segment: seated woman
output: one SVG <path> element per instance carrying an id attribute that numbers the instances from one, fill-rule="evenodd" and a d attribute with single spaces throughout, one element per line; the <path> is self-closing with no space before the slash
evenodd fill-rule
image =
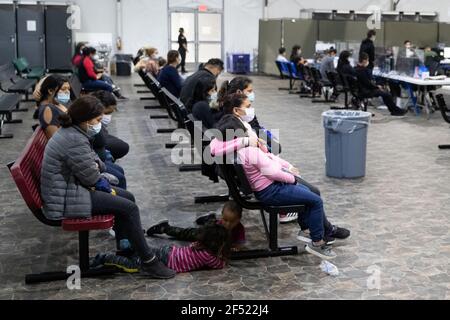
<path id="1" fill-rule="evenodd" d="M 160 61 L 163 60 L 158 57 L 158 49 L 151 47 L 149 48 L 144 48 L 143 51 L 143 55 L 139 58 L 139 62 L 135 63 L 134 71 L 137 72 L 140 70 L 144 69 L 146 72 L 151 73 L 154 77 L 158 77 L 159 74 L 162 66 L 161 67 Z M 164 62 L 163 67 L 165 64 Z"/>
<path id="2" fill-rule="evenodd" d="M 78 68 L 82 60 L 83 56 L 83 50 L 86 46 L 86 43 L 84 42 L 80 42 L 76 45 L 74 54 L 71 61 L 73 66 L 76 68 Z"/>
<path id="3" fill-rule="evenodd" d="M 66 218 L 88 218 L 94 215 L 112 214 L 116 217 L 114 227 L 118 247 L 121 239 L 128 239 L 142 262 L 141 271 L 154 278 L 168 279 L 174 276 L 175 272 L 162 264 L 154 255 L 145 240 L 140 218 L 139 210 L 131 193 L 119 188 L 111 188 L 107 180 L 101 177 L 100 173 L 105 170 L 104 163 L 96 157 L 89 140 L 100 131 L 103 112 L 103 106 L 97 98 L 90 96 L 84 96 L 73 103 L 66 114 L 60 116 L 62 128 L 55 133 L 46 146 L 42 165 L 41 178 L 41 195 L 43 202 L 43 212 L 48 219 L 59 220 Z"/>
<path id="4" fill-rule="evenodd" d="M 161 86 L 165 88 L 172 94 L 179 99 L 183 81 L 176 68 L 179 64 L 181 60 L 180 57 L 179 52 L 175 50 L 168 51 L 167 59 L 167 63 L 164 67 L 160 72 L 158 78 L 159 83 L 160 82 Z"/>
<path id="5" fill-rule="evenodd" d="M 49 75 L 43 83 L 40 89 L 39 95 L 41 98 L 39 102 L 39 122 L 41 127 L 44 131 L 48 139 L 50 139 L 60 127 L 60 116 L 67 113 L 67 106 L 70 102 L 70 83 L 65 79 L 56 75 Z M 110 161 L 106 161 L 106 172 L 115 176 L 118 180 L 118 186 L 126 190 L 126 180 L 124 170 L 118 165 Z M 92 143 L 97 146 L 107 144 L 108 139 L 108 135 L 105 136 L 97 135 L 92 138 Z M 99 156 L 101 156 L 103 152 L 99 152 Z M 122 150 L 125 149 L 122 145 Z M 114 139 L 122 141 L 117 138 Z"/>
<path id="6" fill-rule="evenodd" d="M 129 148 L 128 144 L 118 138 L 109 135 L 106 127 L 111 122 L 111 115 L 116 109 L 116 101 L 112 93 L 105 91 L 97 91 L 91 94 L 96 97 L 104 105 L 104 113 L 102 119 L 101 131 L 93 137 L 92 144 L 94 150 L 102 161 L 105 162 L 106 168 L 106 172 L 115 176 L 118 180 L 117 186 L 123 189 L 127 189 L 127 184 L 124 169 L 116 163 L 114 163 L 116 159 L 108 144 L 110 137 L 113 137 L 114 141 L 118 147 L 120 153 L 120 149 L 126 149 L 126 154 Z M 113 143 L 113 151 L 115 146 Z"/>
<path id="7" fill-rule="evenodd" d="M 104 114 L 102 120 L 102 130 L 101 132 L 105 141 L 105 149 L 109 151 L 110 155 L 115 160 L 121 159 L 127 155 L 129 151 L 129 144 L 119 138 L 112 135 L 108 132 L 107 128 L 110 123 L 112 119 L 112 115 L 117 109 L 117 101 L 114 96 L 110 93 L 106 91 L 98 91 L 91 94 L 100 100 L 104 106 Z M 102 156 L 99 157 L 102 158 Z"/>
<path id="8" fill-rule="evenodd" d="M 57 75 L 49 75 L 43 82 L 39 89 L 38 112 L 39 123 L 49 140 L 59 128 L 59 116 L 66 113 L 67 109 L 66 105 L 70 102 L 70 85 L 67 79 Z"/>
<path id="9" fill-rule="evenodd" d="M 275 161 L 281 159 L 269 153 L 263 148 L 258 148 L 261 144 L 252 142 L 252 139 L 248 139 L 248 129 L 243 125 L 242 120 L 238 118 L 239 110 L 234 111 L 223 117 L 217 125 L 223 137 L 223 142 L 219 139 L 213 139 L 210 144 L 211 154 L 214 156 L 221 156 L 234 151 L 240 152 L 246 149 L 259 149 L 258 153 L 265 154 L 264 158 L 268 158 Z M 325 239 L 327 244 L 331 244 L 336 239 L 345 239 L 349 237 L 350 233 L 348 230 L 334 226 L 327 220 L 325 214 L 323 214 L 323 228 L 325 231 Z M 283 172 L 292 169 L 288 182 L 295 183 L 320 198 L 320 194 L 319 190 L 305 181 L 298 177 L 298 170 L 288 166 Z M 301 230 L 298 239 L 303 241 L 310 242 L 309 230 L 311 229 L 308 220 L 310 218 L 300 215 L 298 220 Z M 246 98 L 238 93 L 228 98 L 225 105 L 229 106 L 229 111 L 234 104 L 234 108 L 239 109 L 245 106 L 244 102 Z M 225 137 L 226 129 L 236 130 L 239 129 L 245 129 L 246 134 L 234 140 L 231 136 Z M 304 204 L 300 202 L 295 203 L 289 203 L 285 205 Z M 269 206 L 272 200 L 266 198 L 265 198 Z M 235 99 L 235 103 L 227 103 L 232 100 Z M 241 123 L 236 127 L 235 122 Z M 264 199 L 258 199 L 265 203 Z M 288 163 L 282 161 L 283 165 Z M 259 193 L 255 192 L 257 198 Z M 249 178 L 249 181 L 251 182 L 252 178 Z M 238 104 L 241 100 L 241 105 Z"/>
<path id="10" fill-rule="evenodd" d="M 226 96 L 236 93 L 242 93 L 246 95 L 251 104 L 252 109 L 247 109 L 248 115 L 244 116 L 246 120 L 251 126 L 254 132 L 255 131 L 259 138 L 266 140 L 269 150 L 273 153 L 277 154 L 281 153 L 281 147 L 278 140 L 274 137 L 270 131 L 261 126 L 255 114 L 253 106 L 255 99 L 255 94 L 252 81 L 249 77 L 239 76 L 229 81 L 225 81 L 222 85 L 220 90 L 218 94 L 218 98 L 219 108 L 222 109 L 224 100 L 225 100 Z"/>
<path id="11" fill-rule="evenodd" d="M 192 114 L 197 120 L 202 121 L 204 127 L 208 129 L 213 128 L 215 124 L 222 114 L 219 110 L 213 108 L 217 101 L 217 90 L 216 83 L 215 79 L 209 78 L 204 78 L 199 80 L 195 87 L 193 95 L 192 108 Z"/>
<path id="12" fill-rule="evenodd" d="M 103 90 L 113 92 L 113 88 L 111 84 L 105 81 L 101 80 L 103 73 L 97 73 L 95 69 L 95 65 L 93 60 L 96 53 L 96 49 L 89 47 L 85 47 L 83 50 L 83 57 L 79 65 L 78 72 L 79 77 L 82 84 L 85 89 L 90 91 Z"/>

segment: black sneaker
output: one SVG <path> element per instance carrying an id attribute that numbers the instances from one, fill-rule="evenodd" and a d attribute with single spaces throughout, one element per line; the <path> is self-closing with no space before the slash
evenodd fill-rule
<path id="1" fill-rule="evenodd" d="M 166 266 L 160 261 L 155 257 L 152 261 L 145 263 L 141 263 L 141 272 L 151 277 L 151 278 L 160 279 L 168 279 L 173 278 L 176 274 L 176 272 Z"/>
<path id="2" fill-rule="evenodd" d="M 335 226 L 333 226 L 333 230 L 330 236 L 330 237 L 342 240 L 346 239 L 350 237 L 350 231 L 347 229 Z"/>
<path id="3" fill-rule="evenodd" d="M 164 234 L 165 228 L 170 227 L 169 222 L 166 218 L 166 220 L 163 220 L 156 224 L 150 227 L 146 232 L 147 236 L 151 237 L 152 236 L 156 234 Z"/>
<path id="4" fill-rule="evenodd" d="M 210 221 L 215 220 L 216 220 L 216 214 L 214 213 L 211 213 L 203 215 L 199 217 L 195 220 L 195 221 L 197 225 L 204 225 Z"/>

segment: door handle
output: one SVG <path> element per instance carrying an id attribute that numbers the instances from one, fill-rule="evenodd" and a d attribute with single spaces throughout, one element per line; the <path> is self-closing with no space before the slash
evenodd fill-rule
<path id="1" fill-rule="evenodd" d="M 13 35 L 9 37 L 11 38 L 10 39 L 11 43 L 15 43 L 15 36 Z"/>
<path id="2" fill-rule="evenodd" d="M 45 42 L 44 41 L 44 37 L 39 37 L 40 44 L 41 43 Z"/>

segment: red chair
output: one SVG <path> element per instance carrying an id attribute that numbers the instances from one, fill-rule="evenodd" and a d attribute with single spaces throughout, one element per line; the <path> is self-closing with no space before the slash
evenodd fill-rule
<path id="1" fill-rule="evenodd" d="M 79 235 L 79 265 L 82 277 L 92 277 L 119 272 L 115 269 L 89 269 L 89 230 L 102 230 L 111 228 L 114 223 L 114 215 L 95 216 L 89 219 L 67 219 L 55 221 L 47 219 L 42 211 L 42 200 L 40 196 L 40 185 L 41 167 L 47 139 L 42 129 L 38 127 L 17 160 L 13 163 L 8 165 L 12 176 L 21 194 L 27 205 L 36 218 L 43 223 L 50 226 L 59 227 L 66 231 L 76 231 Z M 26 275 L 25 282 L 27 284 L 67 279 L 71 275 L 64 272 L 48 272 L 46 273 Z"/>

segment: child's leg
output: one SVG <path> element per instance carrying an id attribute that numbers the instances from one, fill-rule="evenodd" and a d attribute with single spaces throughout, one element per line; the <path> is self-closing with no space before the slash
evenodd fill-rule
<path id="1" fill-rule="evenodd" d="M 185 228 L 169 226 L 164 228 L 164 233 L 180 241 L 187 241 L 192 242 L 197 241 L 197 237 L 199 232 L 199 228 Z"/>
<path id="2" fill-rule="evenodd" d="M 159 247 L 149 246 L 150 250 L 152 253 L 154 255 L 165 265 L 167 266 L 169 259 L 169 257 L 172 247 L 171 245 L 164 245 Z"/>

